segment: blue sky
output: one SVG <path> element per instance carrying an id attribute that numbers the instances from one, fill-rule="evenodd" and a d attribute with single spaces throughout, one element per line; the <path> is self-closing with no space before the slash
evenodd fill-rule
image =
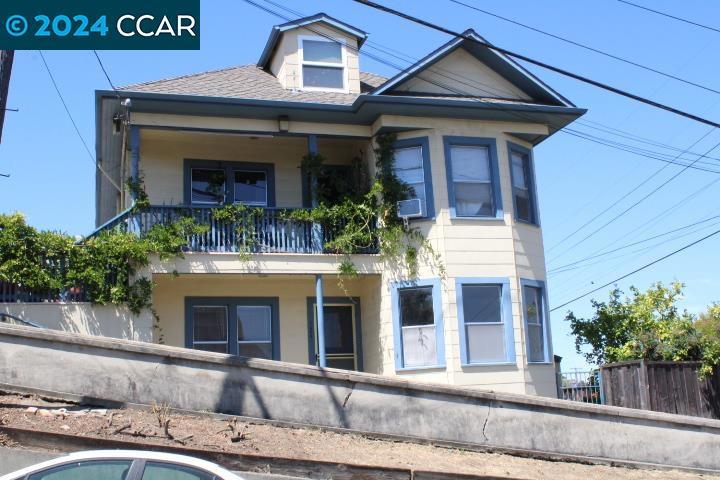
<path id="1" fill-rule="evenodd" d="M 535 155 L 542 221 L 549 268 L 557 268 L 607 248 L 616 248 L 720 213 L 720 180 L 676 207 L 677 203 L 720 177 L 717 173 L 688 170 L 633 210 L 580 244 L 574 244 L 680 170 L 671 165 L 598 220 L 559 246 L 558 242 L 660 168 L 663 163 L 605 147 L 560 132 L 536 148 Z M 92 231 L 94 218 L 94 168 L 63 110 L 36 51 L 21 51 L 16 54 L 8 107 L 21 109 L 7 114 L 0 154 L 0 173 L 10 173 L 10 179 L 0 177 L 0 212 L 22 211 L 35 226 L 80 234 Z M 717 51 L 720 35 L 623 5 L 615 0 L 598 0 L 594 2 L 549 1 L 464 0 L 491 11 L 720 90 L 720 64 Z M 471 27 L 494 43 L 630 91 L 720 121 L 720 96 L 599 56 L 443 0 L 416 2 L 387 0 L 386 4 L 459 31 Z M 173 52 L 131 51 L 99 52 L 115 84 L 120 85 L 256 62 L 272 25 L 282 21 L 238 0 L 202 0 L 201 50 Z M 589 109 L 585 119 L 685 149 L 709 131 L 710 127 L 645 106 L 532 66 L 531 70 L 577 105 Z M 550 305 L 557 305 L 715 230 L 718 219 L 674 235 L 670 235 L 591 261 L 588 266 L 549 276 Z M 418 59 L 449 39 L 445 35 L 344 0 L 307 0 L 285 4 L 307 15 L 323 11 L 369 32 L 372 41 Z M 645 289 L 651 282 L 679 280 L 687 284 L 683 306 L 696 313 L 719 298 L 720 235 L 618 284 L 622 289 L 634 284 Z M 94 148 L 94 90 L 109 87 L 91 51 L 47 51 L 46 58 L 87 143 Z M 703 22 L 712 22 L 720 18 L 720 3 L 703 0 L 687 0 L 680 5 L 670 0 L 637 0 L 651 7 Z M 555 353 L 564 357 L 563 368 L 584 367 L 582 359 L 575 354 L 562 309 L 552 314 Z M 387 76 L 396 73 L 393 69 L 364 56 L 360 68 Z M 720 131 L 715 131 L 692 149 L 703 153 L 720 140 Z M 569 305 L 579 315 L 589 313 L 589 298 Z M 720 164 L 720 148 L 703 161 Z M 626 142 L 611 135 L 578 127 L 593 134 Z M 593 296 L 604 300 L 607 288 Z"/>

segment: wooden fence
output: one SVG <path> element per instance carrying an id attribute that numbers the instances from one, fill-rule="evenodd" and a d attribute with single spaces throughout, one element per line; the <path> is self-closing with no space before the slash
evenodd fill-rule
<path id="1" fill-rule="evenodd" d="M 720 419 L 720 373 L 716 370 L 713 375 L 703 379 L 698 378 L 699 362 L 663 362 L 639 360 L 604 365 L 601 369 L 601 379 L 605 405 L 609 405 L 709 418 Z"/>

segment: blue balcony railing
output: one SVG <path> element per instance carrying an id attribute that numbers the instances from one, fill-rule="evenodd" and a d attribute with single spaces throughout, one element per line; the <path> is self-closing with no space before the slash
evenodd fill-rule
<path id="1" fill-rule="evenodd" d="M 197 223 L 208 227 L 205 233 L 188 235 L 186 250 L 193 252 L 232 252 L 249 251 L 253 253 L 300 253 L 305 254 L 332 253 L 323 247 L 341 232 L 343 225 L 336 224 L 328 225 L 305 221 L 287 219 L 287 213 L 295 210 L 287 208 L 261 208 L 261 215 L 250 215 L 241 222 L 245 228 L 238 229 L 238 224 L 221 221 L 214 218 L 213 211 L 220 207 L 210 206 L 163 206 L 152 206 L 145 211 L 139 212 L 126 211 L 104 224 L 91 234 L 88 238 L 93 236 L 104 230 L 117 229 L 139 234 L 147 233 L 155 224 L 166 224 L 184 218 L 191 217 Z M 354 253 L 370 254 L 379 252 L 377 246 L 371 246 Z"/>

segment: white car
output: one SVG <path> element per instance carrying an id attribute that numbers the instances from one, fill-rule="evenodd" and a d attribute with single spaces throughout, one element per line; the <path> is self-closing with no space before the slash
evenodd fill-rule
<path id="1" fill-rule="evenodd" d="M 213 463 L 187 456 L 149 451 L 117 450 L 99 450 L 72 453 L 58 458 L 37 464 L 0 477 L 0 480 L 243 480 L 241 477 Z"/>

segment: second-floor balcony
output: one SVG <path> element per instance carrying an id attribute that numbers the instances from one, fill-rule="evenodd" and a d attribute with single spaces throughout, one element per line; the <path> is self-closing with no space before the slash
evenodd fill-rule
<path id="1" fill-rule="evenodd" d="M 214 214 L 220 207 L 214 206 L 154 205 L 142 211 L 127 210 L 99 227 L 90 237 L 104 230 L 117 229 L 141 235 L 145 234 L 154 226 L 160 224 L 166 225 L 184 218 L 191 218 L 199 225 L 204 226 L 202 233 L 188 235 L 185 250 L 189 252 L 297 253 L 308 254 L 336 253 L 326 246 L 340 234 L 344 225 L 340 223 L 320 223 L 290 218 L 293 211 L 301 209 L 260 207 L 252 209 L 236 222 L 229 222 L 215 218 Z M 377 241 L 373 246 L 364 247 L 353 253 L 364 254 L 378 253 Z"/>

